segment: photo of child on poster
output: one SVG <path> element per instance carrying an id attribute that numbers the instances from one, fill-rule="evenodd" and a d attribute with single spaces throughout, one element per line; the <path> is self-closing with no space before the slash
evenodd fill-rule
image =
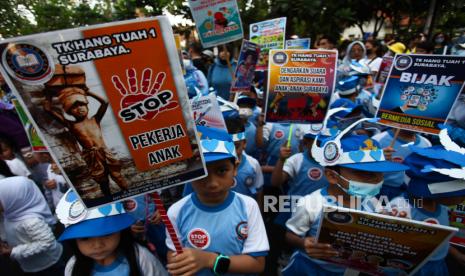
<path id="1" fill-rule="evenodd" d="M 244 40 L 242 45 L 237 67 L 235 74 L 235 81 L 231 88 L 231 92 L 249 92 L 254 79 L 256 66 L 258 60 L 258 56 L 260 52 L 260 48 L 257 44 Z"/>

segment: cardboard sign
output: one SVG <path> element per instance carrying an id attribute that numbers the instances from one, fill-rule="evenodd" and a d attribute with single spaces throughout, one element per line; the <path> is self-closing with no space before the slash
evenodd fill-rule
<path id="1" fill-rule="evenodd" d="M 462 204 L 452 205 L 454 206 L 449 206 L 449 217 L 450 225 L 454 227 L 456 227 L 460 230 L 455 234 L 455 236 L 451 238 L 450 243 L 463 247 L 465 247 L 465 202 L 460 203 Z"/>
<path id="2" fill-rule="evenodd" d="M 463 88 L 465 77 L 465 70 L 462 69 L 465 64 L 465 56 L 419 55 L 396 55 L 393 62 L 387 83 L 386 83 L 380 105 L 377 115 L 380 119 L 379 123 L 393 127 L 419 132 L 435 134 L 439 133 L 440 129 L 438 125 L 442 124 L 446 121 L 453 106 L 460 92 Z"/>
<path id="3" fill-rule="evenodd" d="M 373 89 L 376 95 L 379 95 L 383 90 L 384 84 L 385 84 L 392 66 L 393 57 L 383 57 L 379 70 L 375 78 L 373 85 Z"/>
<path id="4" fill-rule="evenodd" d="M 331 95 L 335 86 L 335 78 L 338 52 L 326 50 L 271 50 L 268 77 L 268 90 L 266 103 L 265 118 L 267 122 L 293 123 L 300 123 L 315 124 L 322 123 L 329 105 Z"/>
<path id="5" fill-rule="evenodd" d="M 204 48 L 207 48 L 237 40 L 243 38 L 243 30 L 239 12 L 236 0 L 189 0 L 189 6 L 196 24 L 196 28 L 202 44 Z"/>
<path id="6" fill-rule="evenodd" d="M 240 54 L 236 69 L 235 74 L 234 82 L 231 87 L 231 92 L 250 92 L 250 88 L 253 83 L 255 72 L 256 65 L 258 61 L 258 57 L 260 52 L 260 49 L 258 45 L 247 40 L 243 40 Z"/>
<path id="7" fill-rule="evenodd" d="M 310 38 L 300 38 L 302 39 L 298 39 L 286 40 L 286 49 L 310 49 L 311 42 Z"/>
<path id="8" fill-rule="evenodd" d="M 285 34 L 286 24 L 286 17 L 281 17 L 283 18 L 278 18 L 260 22 L 251 24 L 250 27 L 250 41 L 259 44 L 261 49 L 259 59 L 256 70 L 265 70 L 268 68 L 269 50 L 274 49 L 284 49 Z"/>
<path id="9" fill-rule="evenodd" d="M 0 45 L 2 75 L 11 77 L 7 80 L 33 119 L 33 123 L 67 178 L 88 208 L 167 187 L 204 176 L 205 168 L 198 150 L 197 139 L 171 27 L 165 16 L 138 20 L 126 21 L 4 40 Z"/>
<path id="10" fill-rule="evenodd" d="M 325 243 L 330 244 L 340 253 L 338 257 L 334 257 L 324 260 L 373 275 L 413 275 L 434 253 L 440 246 L 449 241 L 449 239 L 458 229 L 449 227 L 406 219 L 364 212 L 346 208 L 325 206 L 322 215 L 322 220 L 317 237 L 318 243 Z"/>
<path id="11" fill-rule="evenodd" d="M 227 131 L 226 125 L 221 111 L 214 92 L 206 96 L 195 97 L 191 100 L 191 104 L 193 115 L 194 121 L 196 125 L 223 129 Z"/>
<path id="12" fill-rule="evenodd" d="M 47 148 L 46 147 L 39 136 L 35 128 L 31 123 L 28 117 L 20 103 L 15 99 L 11 100 L 17 112 L 19 118 L 24 128 L 28 138 L 30 144 L 33 152 L 47 152 Z"/>

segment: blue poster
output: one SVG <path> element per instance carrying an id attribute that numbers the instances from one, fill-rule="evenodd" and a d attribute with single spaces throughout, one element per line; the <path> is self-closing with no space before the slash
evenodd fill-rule
<path id="1" fill-rule="evenodd" d="M 465 57 L 461 56 L 426 55 L 396 55 L 381 100 L 379 109 L 377 115 L 380 119 L 379 123 L 393 127 L 419 132 L 437 134 L 439 133 L 440 129 L 438 125 L 444 123 L 447 119 L 452 108 L 460 92 L 463 88 L 465 77 Z"/>
<path id="2" fill-rule="evenodd" d="M 243 41 L 240 54 L 236 69 L 234 82 L 231 88 L 231 92 L 250 92 L 250 88 L 253 82 L 255 74 L 255 69 L 257 64 L 260 51 L 260 46 L 257 44 L 243 39 Z"/>
<path id="3" fill-rule="evenodd" d="M 310 46 L 311 42 L 310 38 L 299 38 L 301 39 L 296 39 L 286 40 L 286 49 L 310 49 Z"/>
<path id="4" fill-rule="evenodd" d="M 239 12 L 236 0 L 189 0 L 189 6 L 192 13 L 201 42 L 204 48 L 208 48 L 233 41 L 238 40 L 243 38 L 243 30 Z"/>

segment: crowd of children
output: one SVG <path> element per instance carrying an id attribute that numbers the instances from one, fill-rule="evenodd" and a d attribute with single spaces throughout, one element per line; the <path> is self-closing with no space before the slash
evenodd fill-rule
<path id="1" fill-rule="evenodd" d="M 463 141 L 464 110 L 454 108 L 453 124 L 446 126 L 455 146 L 414 132 L 381 127 L 365 117 L 373 117 L 373 101 L 363 97 L 363 89 L 379 69 L 379 56 L 374 53 L 381 45 L 371 40 L 366 42 L 354 41 L 347 48 L 338 68 L 338 84 L 330 106 L 335 111 L 327 118 L 323 128 L 310 125 L 273 123 L 265 122 L 263 115 L 263 96 L 266 86 L 260 73 L 248 93 L 243 93 L 225 114 L 226 130 L 197 126 L 208 176 L 185 185 L 183 197 L 169 207 L 168 214 L 183 250 L 176 247 L 178 242 L 171 239 L 149 195 L 140 196 L 121 203 L 115 203 L 88 211 L 68 186 L 57 165 L 46 152 L 38 153 L 27 147 L 18 149 L 14 140 L 2 137 L 0 141 L 0 199 L 1 227 L 0 264 L 8 276 L 23 272 L 32 275 L 251 275 L 344 275 L 346 268 L 323 260 L 339 254 L 331 245 L 317 242 L 316 238 L 323 204 L 337 204 L 326 200 L 328 196 L 342 198 L 342 206 L 349 208 L 352 196 L 364 200 L 363 211 L 384 213 L 388 210 L 390 215 L 449 226 L 448 207 L 465 201 L 465 172 L 459 177 L 454 174 L 431 169 L 459 170 L 465 166 L 464 153 L 457 150 Z M 226 101 L 230 98 L 230 65 L 235 66 L 232 47 L 222 47 L 213 64 L 201 61 L 201 48 L 193 43 L 184 58 L 189 95 L 215 93 Z M 447 256 L 465 267 L 464 252 L 445 243 L 415 275 L 448 275 Z M 348 161 L 349 157 L 338 163 L 327 162 L 325 146 L 333 142 L 340 143 L 341 157 L 361 150 L 379 152 L 380 156 Z M 291 210 L 270 211 L 268 198 L 287 196 Z M 405 51 L 405 44 L 394 42 L 388 46 L 387 56 Z M 318 48 L 335 47 L 331 38 L 321 37 Z M 379 210 L 378 199 L 382 195 L 389 199 L 389 208 Z M 422 199 L 423 207 L 411 204 Z M 429 48 L 419 42 L 416 49 Z M 456 105 L 463 106 L 463 94 Z M 208 91 L 210 85 L 216 92 Z"/>

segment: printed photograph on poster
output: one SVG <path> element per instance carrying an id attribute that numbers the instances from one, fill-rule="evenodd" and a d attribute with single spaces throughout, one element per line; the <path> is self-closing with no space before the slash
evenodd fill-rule
<path id="1" fill-rule="evenodd" d="M 465 77 L 465 71 L 462 69 L 465 64 L 465 56 L 419 55 L 396 55 L 394 59 L 388 79 L 385 85 L 377 116 L 380 120 L 378 123 L 389 126 L 423 133 L 438 134 L 440 130 L 439 125 L 444 123 L 447 119 L 454 104 L 460 92 L 463 88 Z"/>
<path id="2" fill-rule="evenodd" d="M 338 51 L 322 50 L 271 50 L 268 74 L 268 88 L 265 109 L 265 122 L 293 123 L 298 123 L 315 124 L 322 123 L 328 109 L 331 96 L 335 86 L 335 80 Z"/>
<path id="3" fill-rule="evenodd" d="M 198 148 L 198 141 L 171 27 L 166 16 L 157 18 L 133 20 L 22 37 L 2 41 L 0 47 L 2 74 L 9 76 L 7 81 L 32 119 L 35 127 L 57 163 L 84 203 L 89 208 L 179 184 L 205 175 L 204 163 Z"/>
<path id="4" fill-rule="evenodd" d="M 208 48 L 233 41 L 238 40 L 243 38 L 243 30 L 239 11 L 236 0 L 212 0 L 208 1 L 200 0 L 189 0 L 189 6 L 194 19 L 196 28 L 202 44 L 204 48 Z"/>
<path id="5" fill-rule="evenodd" d="M 376 95 L 380 95 L 382 92 L 385 83 L 389 75 L 390 70 L 392 65 L 393 57 L 383 57 L 379 70 L 376 76 L 375 77 L 373 85 L 373 89 Z"/>
<path id="6" fill-rule="evenodd" d="M 465 247 L 465 202 L 456 205 L 450 206 L 449 207 L 449 216 L 450 226 L 455 227 L 456 227 L 460 230 L 451 238 L 450 243 L 463 247 Z"/>
<path id="7" fill-rule="evenodd" d="M 255 74 L 255 70 L 260 50 L 259 46 L 256 44 L 246 40 L 243 40 L 241 49 L 235 73 L 235 77 L 234 82 L 231 87 L 231 92 L 250 92 L 250 88 L 253 83 L 254 78 Z"/>
<path id="8" fill-rule="evenodd" d="M 299 38 L 301 39 L 296 39 L 286 40 L 285 47 L 286 45 L 286 49 L 310 49 L 311 43 L 311 39 L 309 38 Z"/>
<path id="9" fill-rule="evenodd" d="M 324 206 L 321 223 L 317 236 L 318 243 L 330 244 L 333 248 L 339 252 L 339 256 L 326 259 L 326 261 L 337 264 L 372 275 L 412 275 L 427 262 L 434 253 L 456 233 L 456 228 L 401 218 L 371 213 L 333 206 Z"/>
<path id="10" fill-rule="evenodd" d="M 250 42 L 256 43 L 260 45 L 260 53 L 256 69 L 262 71 L 268 69 L 269 50 L 274 49 L 284 49 L 285 36 L 286 22 L 286 17 L 281 17 L 283 18 L 278 18 L 260 22 L 251 24 L 250 27 Z"/>
<path id="11" fill-rule="evenodd" d="M 216 97 L 215 93 L 211 93 L 206 96 L 195 97 L 191 100 L 191 104 L 195 125 L 217 128 L 227 130 L 225 122 Z"/>

